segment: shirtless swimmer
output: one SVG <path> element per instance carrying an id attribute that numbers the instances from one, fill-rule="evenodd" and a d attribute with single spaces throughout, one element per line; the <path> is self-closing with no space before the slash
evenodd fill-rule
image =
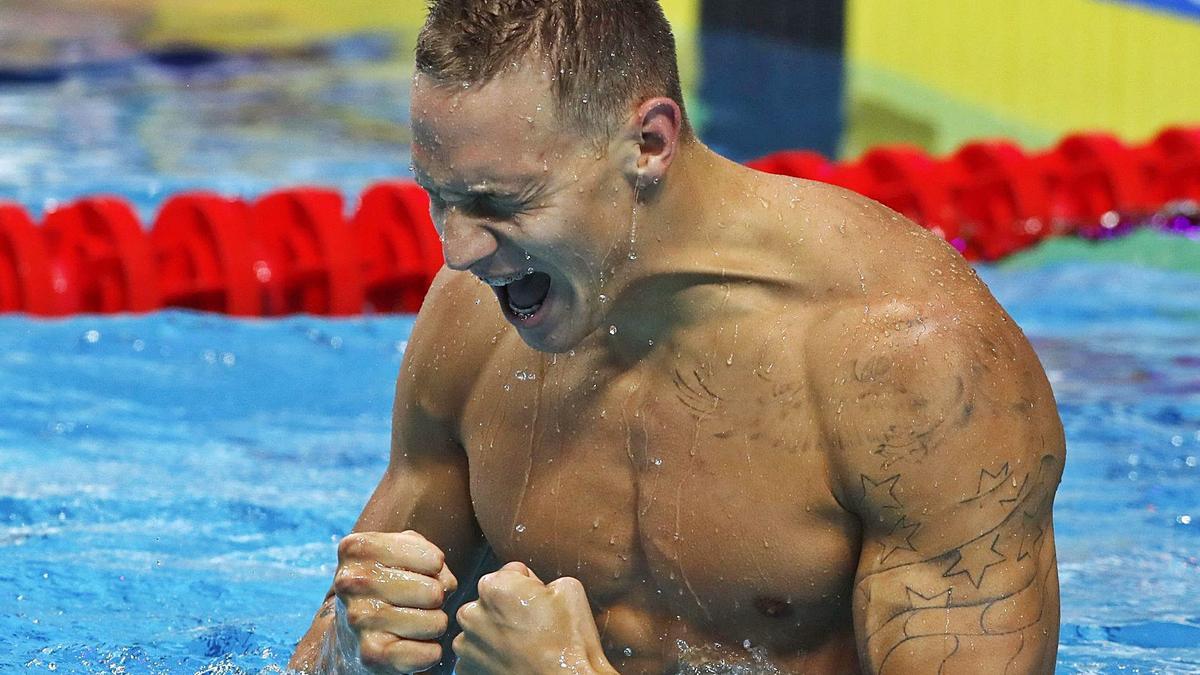
<path id="1" fill-rule="evenodd" d="M 1029 342 L 961 257 L 939 238 L 870 200 L 828 185 L 756 173 L 716 155 L 695 138 L 683 109 L 670 30 L 655 0 L 436 0 L 419 39 L 412 103 L 414 174 L 428 192 L 447 261 L 421 311 L 397 381 L 390 465 L 353 530 L 341 543 L 333 588 L 290 662 L 296 670 L 403 674 L 436 667 L 474 674 L 717 672 L 851 673 L 1049 673 L 1054 669 L 1058 628 L 1058 591 L 1051 514 L 1064 459 L 1063 433 L 1050 387 Z M 504 567 L 475 581 L 471 575 L 489 545 Z"/>

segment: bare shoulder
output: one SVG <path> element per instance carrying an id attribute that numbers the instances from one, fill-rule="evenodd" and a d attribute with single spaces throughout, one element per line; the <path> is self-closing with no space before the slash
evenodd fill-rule
<path id="1" fill-rule="evenodd" d="M 1064 439 L 1053 396 L 1036 355 L 1018 328 L 982 288 L 962 290 L 971 301 L 947 305 L 894 298 L 833 308 L 812 332 L 807 360 L 837 500 L 861 522 L 861 546 L 852 602 L 860 659 L 867 672 L 1053 672 L 1058 626 L 1058 594 L 1051 508 L 1064 465 Z"/>
<path id="2" fill-rule="evenodd" d="M 431 415 L 448 421 L 456 418 L 473 385 L 482 365 L 491 357 L 499 341 L 497 337 L 510 329 L 495 310 L 495 301 L 488 289 L 467 274 L 443 268 L 436 277 L 425 299 L 412 331 L 397 382 L 397 405 L 403 402 L 417 404 Z"/>
<path id="3" fill-rule="evenodd" d="M 881 499 L 885 505 L 900 495 L 930 505 L 962 502 L 998 485 L 1005 490 L 1023 492 L 1042 480 L 1052 492 L 1061 474 L 1064 452 L 1062 430 L 1052 393 L 1039 360 L 1020 330 L 981 286 L 978 291 L 967 289 L 956 303 L 910 301 L 900 298 L 884 298 L 868 304 L 861 301 L 832 308 L 813 329 L 807 356 L 811 386 L 820 405 L 823 430 L 842 503 L 861 515 L 873 512 L 872 500 Z"/>

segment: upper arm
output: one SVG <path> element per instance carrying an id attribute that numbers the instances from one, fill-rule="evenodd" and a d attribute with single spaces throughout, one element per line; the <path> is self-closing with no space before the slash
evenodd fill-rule
<path id="1" fill-rule="evenodd" d="M 457 438 L 457 420 L 471 383 L 469 333 L 446 325 L 457 312 L 448 310 L 462 303 L 459 295 L 472 289 L 462 287 L 460 276 L 443 271 L 433 285 L 411 335 L 397 379 L 393 406 L 391 447 L 388 467 L 357 521 L 353 530 L 394 532 L 415 529 L 446 553 L 448 566 L 457 574 L 473 562 L 482 542 L 470 499 L 467 456 Z"/>
<path id="2" fill-rule="evenodd" d="M 444 551 L 448 568 L 460 580 L 459 593 L 447 603 L 447 612 L 453 617 L 454 606 L 472 586 L 471 579 L 483 551 L 483 540 L 474 516 L 470 495 L 466 455 L 456 437 L 456 423 L 463 392 L 470 385 L 472 364 L 466 357 L 471 354 L 468 332 L 449 325 L 466 289 L 460 280 L 443 270 L 435 281 L 411 335 L 397 380 L 393 409 L 391 450 L 388 467 L 358 518 L 354 532 L 400 532 L 412 528 Z M 333 588 L 296 648 L 288 667 L 302 671 L 317 669 L 323 658 L 325 641 L 333 620 Z"/>
<path id="3" fill-rule="evenodd" d="M 1053 497 L 1063 469 L 1063 438 L 1053 398 L 1035 356 L 1021 334 L 999 311 L 976 322 L 955 322 L 897 304 L 879 310 L 875 316 L 841 320 L 841 345 L 821 361 L 819 378 L 827 398 L 826 433 L 832 446 L 840 500 L 862 520 L 862 540 L 853 598 L 856 637 L 863 668 L 872 673 L 887 672 L 1049 672 L 1053 671 L 1058 627 L 1058 592 L 1051 517 Z"/>

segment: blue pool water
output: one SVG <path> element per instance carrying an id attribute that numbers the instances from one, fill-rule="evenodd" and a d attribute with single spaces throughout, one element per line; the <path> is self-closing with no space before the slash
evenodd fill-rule
<path id="1" fill-rule="evenodd" d="M 0 672 L 229 673 L 280 670 L 327 587 L 335 558 L 334 543 L 350 526 L 385 466 L 393 383 L 412 318 L 241 320 L 174 312 L 146 316 L 42 321 L 0 315 Z M 1063 596 L 1060 672 L 1200 673 L 1200 276 L 1108 263 L 986 269 L 981 272 L 1031 338 L 1054 382 L 1068 436 L 1068 464 L 1055 511 Z M 37 218 L 42 209 L 82 195 L 116 193 L 132 201 L 147 224 L 167 196 L 186 189 L 209 189 L 252 197 L 275 187 L 314 183 L 339 188 L 350 200 L 371 182 L 408 173 L 408 42 L 353 35 L 293 54 L 217 54 L 199 65 L 164 61 L 85 16 L 72 39 L 43 38 L 50 60 L 16 64 L 45 78 L 0 85 L 0 198 L 20 202 Z M 49 12 L 57 20 L 89 3 L 0 3 L 0 24 L 37 26 L 13 11 Z M 726 108 L 704 100 L 716 120 Z"/>
<path id="2" fill-rule="evenodd" d="M 0 318 L 0 596 L 0 670 L 78 672 L 250 672 L 281 668 L 330 580 L 337 538 L 344 534 L 385 466 L 393 383 L 412 318 L 245 320 L 172 312 L 146 316 L 42 321 L 19 317 Z M 1032 270 L 984 269 L 983 276 L 1032 339 L 1054 383 L 1068 437 L 1068 465 L 1056 508 L 1063 605 L 1059 672 L 1200 672 L 1200 342 L 1200 277 L 1118 265 L 1067 265 Z"/>

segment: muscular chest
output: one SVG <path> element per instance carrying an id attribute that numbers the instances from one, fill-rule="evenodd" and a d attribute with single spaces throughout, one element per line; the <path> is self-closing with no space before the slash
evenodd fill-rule
<path id="1" fill-rule="evenodd" d="M 479 523 L 501 560 L 524 560 L 548 578 L 567 575 L 580 577 L 597 607 L 637 606 L 639 613 L 681 618 L 685 625 L 715 626 L 736 618 L 741 626 L 768 623 L 757 634 L 845 602 L 834 599 L 849 582 L 854 548 L 826 485 L 824 457 L 806 383 L 793 369 L 750 358 L 688 358 L 669 353 L 617 374 L 594 362 L 565 356 L 503 359 L 484 375 L 463 420 L 463 437 L 470 459 L 472 494 Z"/>

